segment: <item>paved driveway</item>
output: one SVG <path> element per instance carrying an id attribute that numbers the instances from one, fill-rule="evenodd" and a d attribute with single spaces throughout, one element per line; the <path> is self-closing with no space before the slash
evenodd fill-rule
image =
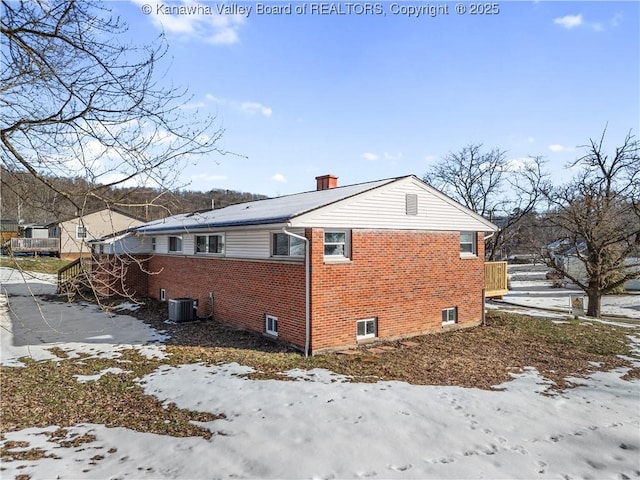
<path id="1" fill-rule="evenodd" d="M 111 352 L 115 349 L 161 342 L 167 337 L 132 316 L 109 314 L 99 309 L 96 305 L 88 303 L 68 303 L 65 297 L 52 298 L 47 295 L 55 294 L 55 276 L 51 275 L 22 273 L 11 268 L 0 268 L 0 281 L 2 285 L 0 293 L 0 332 L 2 348 L 1 357 L 1 365 L 19 365 L 18 358 L 27 356 L 36 360 L 55 358 L 48 350 L 56 345 L 64 349 L 96 354 Z"/>

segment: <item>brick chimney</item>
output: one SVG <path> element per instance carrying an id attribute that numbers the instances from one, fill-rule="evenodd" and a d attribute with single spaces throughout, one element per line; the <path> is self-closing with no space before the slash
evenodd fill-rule
<path id="1" fill-rule="evenodd" d="M 329 174 L 325 175 L 316 177 L 317 185 L 317 191 L 331 189 L 336 188 L 338 185 L 337 180 L 338 182 L 338 177 L 334 175 Z"/>

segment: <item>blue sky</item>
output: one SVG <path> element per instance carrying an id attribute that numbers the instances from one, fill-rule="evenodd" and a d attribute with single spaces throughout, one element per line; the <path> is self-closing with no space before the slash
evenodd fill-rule
<path id="1" fill-rule="evenodd" d="M 243 156 L 211 156 L 184 170 L 182 180 L 195 190 L 225 188 L 275 196 L 315 189 L 315 176 L 331 173 L 339 176 L 340 185 L 410 174 L 423 175 L 430 164 L 472 142 L 503 149 L 514 163 L 530 155 L 545 156 L 556 181 L 571 177 L 565 163 L 581 155 L 579 147 L 600 136 L 606 124 L 609 150 L 621 143 L 630 129 L 638 136 L 640 119 L 640 4 L 636 2 L 603 2 L 499 1 L 499 13 L 491 15 L 456 14 L 454 2 L 430 2 L 441 10 L 437 16 L 410 17 L 396 12 L 401 7 L 427 5 L 421 1 L 379 2 L 381 15 L 349 14 L 256 14 L 257 2 L 158 2 L 138 0 L 108 4 L 128 24 L 136 42 L 150 42 L 162 29 L 168 38 L 171 60 L 165 81 L 188 87 L 194 98 L 183 108 L 214 114 L 225 131 L 220 147 Z M 159 13 L 159 6 L 197 5 L 213 9 L 235 5 L 252 8 L 249 16 L 171 15 Z M 322 2 L 263 2 L 263 4 L 309 8 Z M 151 14 L 143 14 L 144 5 L 151 5 Z M 358 2 L 358 8 L 376 3 Z"/>

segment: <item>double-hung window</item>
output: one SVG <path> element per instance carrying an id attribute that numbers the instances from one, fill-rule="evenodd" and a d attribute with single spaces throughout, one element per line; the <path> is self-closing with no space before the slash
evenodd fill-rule
<path id="1" fill-rule="evenodd" d="M 348 237 L 347 232 L 341 231 L 325 231 L 324 236 L 324 257 L 345 258 L 349 257 L 348 246 Z"/>
<path id="2" fill-rule="evenodd" d="M 76 239 L 82 239 L 86 238 L 88 233 L 87 228 L 83 225 L 77 225 L 76 228 Z"/>
<path id="3" fill-rule="evenodd" d="M 302 239 L 288 235 L 284 233 L 274 233 L 272 236 L 272 256 L 304 256 L 305 248 L 305 243 Z"/>
<path id="4" fill-rule="evenodd" d="M 182 237 L 178 236 L 169 236 L 169 252 L 181 252 L 182 250 Z"/>
<path id="5" fill-rule="evenodd" d="M 476 255 L 477 251 L 476 234 L 475 232 L 460 232 L 460 253 L 464 255 Z"/>
<path id="6" fill-rule="evenodd" d="M 204 235 L 195 237 L 196 241 L 196 253 L 223 254 L 224 252 L 224 247 L 225 243 L 223 234 L 215 234 L 211 235 Z"/>

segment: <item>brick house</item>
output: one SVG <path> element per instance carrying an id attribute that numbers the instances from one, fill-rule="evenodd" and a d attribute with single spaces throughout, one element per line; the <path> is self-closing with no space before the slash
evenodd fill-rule
<path id="1" fill-rule="evenodd" d="M 317 190 L 309 192 L 234 205 L 201 213 L 181 214 L 138 226 L 125 234 L 94 242 L 94 271 L 106 278 L 111 271 L 121 271 L 118 283 L 125 293 L 162 300 L 187 297 L 196 299 L 198 317 L 208 317 L 276 338 L 310 353 L 344 348 L 379 339 L 394 339 L 480 324 L 484 306 L 484 234 L 498 230 L 496 226 L 413 176 L 408 176 L 339 187 L 335 175 L 317 177 Z"/>

